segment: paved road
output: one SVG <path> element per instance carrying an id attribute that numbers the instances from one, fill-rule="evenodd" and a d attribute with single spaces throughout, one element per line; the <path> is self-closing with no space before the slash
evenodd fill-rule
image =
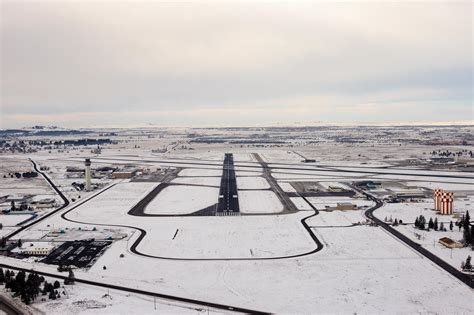
<path id="1" fill-rule="evenodd" d="M 283 212 L 290 213 L 297 212 L 298 210 L 287 194 L 281 189 L 276 180 L 271 173 L 271 169 L 266 162 L 262 159 L 260 155 L 256 153 L 252 153 L 252 156 L 259 162 L 262 167 L 263 171 L 263 175 L 269 184 L 272 190 L 277 196 L 280 201 L 284 206 Z"/>
<path id="2" fill-rule="evenodd" d="M 352 187 L 365 195 L 376 203 L 376 206 L 369 209 L 365 213 L 366 217 L 370 219 L 377 224 L 382 228 L 428 259 L 470 287 L 474 289 L 473 277 L 465 274 L 440 258 L 406 236 L 400 232 L 393 228 L 388 224 L 374 216 L 373 213 L 376 209 L 380 208 L 383 204 L 383 202 L 377 198 L 365 192 L 354 187 Z"/>
<path id="3" fill-rule="evenodd" d="M 233 154 L 227 153 L 225 155 L 223 167 L 223 173 L 221 179 L 220 189 L 219 194 L 219 198 L 216 210 L 216 215 L 235 215 L 240 213 L 236 179 L 233 156 Z"/>
<path id="4" fill-rule="evenodd" d="M 0 296 L 0 314 L 15 315 L 21 315 L 23 314 L 22 310 L 21 310 L 14 305 L 8 298 L 1 295 Z"/>
<path id="5" fill-rule="evenodd" d="M 149 296 L 153 296 L 158 298 L 176 301 L 189 304 L 199 305 L 212 308 L 248 314 L 271 314 L 271 313 L 248 309 L 247 308 L 235 307 L 227 305 L 191 299 L 179 297 L 163 294 L 127 287 L 83 279 L 76 277 L 74 282 L 79 283 L 101 287 L 133 293 L 138 294 Z M 63 280 L 67 278 L 66 276 L 35 270 L 35 273 L 45 276 Z M 31 269 L 14 266 L 7 264 L 0 263 L 0 267 L 9 269 L 14 270 L 20 270 L 24 271 L 28 273 L 32 271 Z"/>
<path id="6" fill-rule="evenodd" d="M 22 226 L 22 227 L 6 236 L 7 240 L 11 238 L 37 223 L 51 216 L 65 208 L 70 204 L 69 200 L 65 197 L 63 193 L 59 190 L 49 178 L 49 177 L 38 169 L 37 165 L 34 161 L 30 159 L 31 164 L 32 163 L 35 170 L 37 172 L 46 180 L 56 193 L 60 196 L 63 201 L 63 205 L 36 220 L 31 222 L 28 224 Z"/>

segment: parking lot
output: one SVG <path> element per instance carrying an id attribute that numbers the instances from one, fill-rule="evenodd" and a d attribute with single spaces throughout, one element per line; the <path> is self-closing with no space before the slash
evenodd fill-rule
<path id="1" fill-rule="evenodd" d="M 75 266 L 79 268 L 86 268 L 92 266 L 95 261 L 112 242 L 108 241 L 80 240 L 82 241 L 69 241 L 64 243 L 53 251 L 47 257 L 42 260 L 42 263 L 66 266 Z"/>

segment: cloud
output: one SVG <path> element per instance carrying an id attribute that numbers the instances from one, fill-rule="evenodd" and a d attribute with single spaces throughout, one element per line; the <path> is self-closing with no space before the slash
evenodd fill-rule
<path id="1" fill-rule="evenodd" d="M 443 113 L 433 113 L 438 103 L 449 101 L 460 109 L 460 115 L 472 114 L 472 4 L 444 2 L 405 2 L 389 3 L 367 2 L 221 2 L 87 2 L 65 1 L 40 2 L 2 1 L 1 56 L 1 102 L 2 118 L 15 114 L 17 124 L 47 116 L 53 121 L 65 115 L 83 116 L 85 125 L 94 117 L 98 122 L 103 113 L 124 112 L 138 120 L 147 118 L 146 113 L 175 111 L 182 114 L 170 120 L 192 125 L 195 115 L 182 115 L 209 109 L 214 112 L 269 110 L 267 104 L 277 104 L 280 112 L 286 111 L 287 119 L 300 119 L 299 112 L 330 110 L 325 117 L 334 121 L 342 116 L 336 108 L 347 108 L 362 103 L 371 103 L 379 109 L 372 119 L 389 119 L 383 109 L 388 103 L 417 102 L 432 120 L 443 119 Z M 221 121 L 225 117 L 213 114 L 199 119 L 210 124 Z M 1 125 L 13 124 L 10 120 L 2 119 Z M 116 117 L 117 121 L 126 122 L 126 117 Z"/>

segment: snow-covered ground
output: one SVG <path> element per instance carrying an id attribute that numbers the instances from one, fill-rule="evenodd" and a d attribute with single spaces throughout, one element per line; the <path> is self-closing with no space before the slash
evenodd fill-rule
<path id="1" fill-rule="evenodd" d="M 278 198 L 273 191 L 265 190 L 253 190 L 245 191 L 239 190 L 238 193 L 240 212 L 245 213 L 254 214 L 277 213 L 283 211 L 283 206 Z"/>
<path id="2" fill-rule="evenodd" d="M 350 226 L 355 224 L 364 223 L 366 219 L 363 214 L 364 210 L 351 210 L 343 211 L 336 210 L 332 211 L 321 211 L 318 215 L 313 217 L 306 222 L 310 225 L 316 227 L 345 226 Z"/>
<path id="3" fill-rule="evenodd" d="M 296 192 L 296 191 L 292 185 L 290 183 L 286 182 L 279 181 L 278 184 L 280 186 L 283 191 L 288 192 Z"/>
<path id="4" fill-rule="evenodd" d="M 474 183 L 466 184 L 468 183 L 446 183 L 432 182 L 414 181 L 412 182 L 411 181 L 407 182 L 407 186 L 423 187 L 434 190 L 442 187 L 443 189 L 451 191 L 463 191 L 467 190 L 472 191 L 474 190 Z"/>
<path id="5" fill-rule="evenodd" d="M 307 210 L 313 210 L 311 206 L 301 197 L 291 197 L 290 199 L 299 211 L 300 210 L 304 211 Z"/>
<path id="6" fill-rule="evenodd" d="M 144 212 L 147 214 L 164 214 L 168 215 L 187 214 L 206 208 L 215 204 L 218 202 L 219 188 L 194 186 L 172 185 L 163 189 L 147 206 Z"/>
<path id="7" fill-rule="evenodd" d="M 178 177 L 172 180 L 172 183 L 190 184 L 197 185 L 215 186 L 218 187 L 220 186 L 221 177 Z"/>
<path id="8" fill-rule="evenodd" d="M 146 254 L 165 257 L 189 259 L 256 258 L 277 257 L 301 254 L 312 250 L 316 247 L 307 232 L 300 223 L 301 218 L 308 214 L 297 214 L 292 215 L 274 216 L 267 217 L 261 216 L 204 217 L 186 217 L 172 218 L 163 224 L 155 223 L 137 249 Z"/>
<path id="9" fill-rule="evenodd" d="M 220 177 L 222 174 L 222 169 L 185 169 L 181 171 L 180 171 L 178 175 L 181 176 L 205 176 Z"/>
<path id="10" fill-rule="evenodd" d="M 19 223 L 24 221 L 32 217 L 32 215 L 28 214 L 23 215 L 13 214 L 0 214 L 0 223 L 4 226 L 2 227 L 11 226 L 15 226 Z"/>
<path id="11" fill-rule="evenodd" d="M 237 188 L 240 189 L 268 189 L 271 187 L 270 186 L 266 179 L 262 177 L 237 177 Z"/>

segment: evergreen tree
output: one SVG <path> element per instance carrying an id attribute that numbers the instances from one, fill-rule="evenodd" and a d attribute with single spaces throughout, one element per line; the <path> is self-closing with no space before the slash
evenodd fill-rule
<path id="1" fill-rule="evenodd" d="M 415 220 L 415 224 L 414 222 L 415 227 L 419 227 L 419 219 L 418 216 Z"/>
<path id="2" fill-rule="evenodd" d="M 420 215 L 419 226 L 420 229 L 423 230 L 425 229 L 426 220 L 423 215 Z"/>
<path id="3" fill-rule="evenodd" d="M 471 256 L 469 255 L 466 260 L 465 264 L 464 265 L 464 270 L 470 270 L 472 267 L 471 260 Z"/>
<path id="4" fill-rule="evenodd" d="M 75 276 L 71 268 L 69 271 L 68 279 L 67 277 L 68 281 L 69 284 L 74 284 L 75 280 Z"/>
<path id="5" fill-rule="evenodd" d="M 59 281 L 56 280 L 54 283 L 54 285 L 53 285 L 55 289 L 60 288 L 60 284 Z"/>
<path id="6" fill-rule="evenodd" d="M 431 217 L 428 223 L 428 229 L 433 229 L 434 227 L 434 223 L 432 219 Z"/>
<path id="7" fill-rule="evenodd" d="M 5 272 L 5 280 L 6 284 L 8 282 L 10 282 L 11 277 L 10 270 L 7 269 Z"/>
<path id="8" fill-rule="evenodd" d="M 5 276 L 2 268 L 0 268 L 0 284 L 3 284 L 5 281 Z"/>
<path id="9" fill-rule="evenodd" d="M 444 223 L 442 221 L 440 224 L 440 229 L 439 227 L 440 231 L 445 231 Z"/>
<path id="10" fill-rule="evenodd" d="M 463 228 L 463 238 L 464 242 L 466 245 L 470 244 L 471 240 L 471 233 L 470 222 L 470 218 L 469 211 L 466 211 L 466 213 L 462 222 Z"/>
<path id="11" fill-rule="evenodd" d="M 55 300 L 56 298 L 56 293 L 55 295 L 54 291 L 50 291 L 49 295 L 49 299 Z"/>
<path id="12" fill-rule="evenodd" d="M 439 227 L 438 224 L 438 220 L 439 219 L 435 218 L 433 226 L 434 230 L 437 231 Z"/>
<path id="13" fill-rule="evenodd" d="M 24 271 L 19 271 L 15 279 L 19 287 L 24 287 L 26 282 L 26 275 Z"/>
<path id="14" fill-rule="evenodd" d="M 22 246 L 22 240 L 20 239 L 18 239 L 17 244 L 17 246 L 21 248 Z"/>
<path id="15" fill-rule="evenodd" d="M 449 224 L 450 231 L 453 231 L 453 223 L 454 222 L 450 221 L 450 226 Z"/>
<path id="16" fill-rule="evenodd" d="M 30 305 L 31 299 L 26 290 L 22 290 L 20 294 L 21 298 L 21 299 L 24 303 L 28 305 L 29 303 Z"/>
<path id="17" fill-rule="evenodd" d="M 48 287 L 49 284 L 46 280 L 43 285 L 42 295 L 46 295 L 47 294 L 49 290 Z"/>

